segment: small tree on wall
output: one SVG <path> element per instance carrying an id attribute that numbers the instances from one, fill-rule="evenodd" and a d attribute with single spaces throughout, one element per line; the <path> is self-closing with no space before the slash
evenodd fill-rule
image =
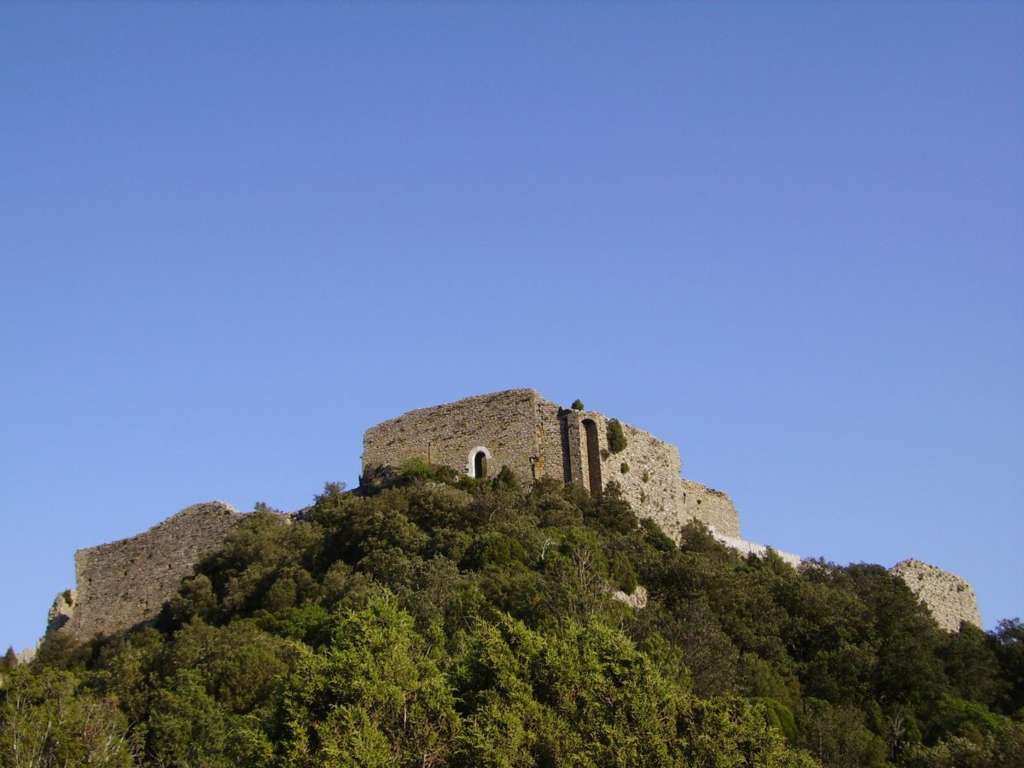
<path id="1" fill-rule="evenodd" d="M 607 424 L 607 437 L 609 450 L 613 453 L 618 453 L 625 449 L 627 445 L 627 440 L 620 422 L 616 419 L 610 419 Z"/>
<path id="2" fill-rule="evenodd" d="M 582 411 L 586 409 L 582 400 L 577 398 L 571 405 L 572 410 Z"/>

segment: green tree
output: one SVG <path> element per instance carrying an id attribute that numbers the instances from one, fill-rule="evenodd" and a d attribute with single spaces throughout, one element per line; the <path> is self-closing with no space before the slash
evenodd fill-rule
<path id="1" fill-rule="evenodd" d="M 393 596 L 383 593 L 361 611 L 350 611 L 337 618 L 330 643 L 318 652 L 302 656 L 284 694 L 285 738 L 283 748 L 286 766 L 438 765 L 450 752 L 458 721 L 452 695 L 444 677 L 429 658 L 413 629 L 413 618 L 399 609 Z"/>
<path id="2" fill-rule="evenodd" d="M 999 704 L 1002 711 L 1007 714 L 1020 713 L 1024 707 L 1024 624 L 1018 618 L 1000 621 L 992 637 L 994 651 L 1000 667 L 1000 675 L 1005 685 L 1005 689 L 999 698 Z"/>
<path id="3" fill-rule="evenodd" d="M 33 669 L 22 667 L 10 673 L 9 685 L 0 695 L 0 768 L 69 767 L 129 768 L 134 765 L 134 757 L 129 738 L 126 718 L 118 709 L 114 700 L 80 689 L 81 681 L 72 672 L 51 668 Z"/>

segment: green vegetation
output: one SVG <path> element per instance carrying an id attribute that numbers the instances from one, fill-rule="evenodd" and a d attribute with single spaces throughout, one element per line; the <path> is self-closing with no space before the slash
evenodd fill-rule
<path id="1" fill-rule="evenodd" d="M 742 559 L 695 524 L 685 530 L 678 546 L 650 521 L 640 521 L 612 483 L 596 498 L 577 487 L 546 481 L 525 492 L 506 468 L 492 480 L 473 480 L 418 461 L 359 495 L 331 485 L 292 523 L 263 505 L 236 527 L 221 551 L 201 564 L 153 625 L 76 646 L 56 635 L 44 642 L 35 661 L 6 672 L 0 698 L 0 766 L 172 766 L 298 768 L 354 766 L 439 767 L 613 766 L 757 768 L 854 767 L 1003 768 L 1024 765 L 1024 626 L 1011 620 L 989 635 L 969 626 L 952 635 L 941 632 L 904 584 L 877 566 L 816 563 L 798 572 L 775 556 Z M 640 584 L 649 591 L 646 609 L 633 609 L 611 598 L 615 589 L 631 593 Z"/>
<path id="2" fill-rule="evenodd" d="M 575 399 L 571 405 L 571 409 L 579 411 L 584 411 L 585 407 L 583 401 L 580 399 Z"/>
<path id="3" fill-rule="evenodd" d="M 626 462 L 622 462 L 620 466 L 620 470 L 621 474 L 627 474 L 630 470 L 629 464 Z"/>
<path id="4" fill-rule="evenodd" d="M 616 419 L 612 419 L 607 422 L 607 437 L 609 450 L 613 453 L 618 453 L 625 449 L 627 445 L 627 440 L 621 423 Z"/>

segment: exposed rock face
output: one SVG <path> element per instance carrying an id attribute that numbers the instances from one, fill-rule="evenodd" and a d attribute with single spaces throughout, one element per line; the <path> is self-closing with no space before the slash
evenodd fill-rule
<path id="1" fill-rule="evenodd" d="M 75 556 L 77 591 L 59 594 L 50 614 L 50 631 L 67 633 L 79 640 L 86 640 L 98 634 L 109 634 L 155 618 L 165 601 L 176 593 L 182 579 L 192 573 L 195 566 L 205 557 L 220 548 L 227 533 L 241 516 L 230 506 L 218 500 L 190 506 L 145 532 L 134 537 L 78 551 Z"/>
<path id="2" fill-rule="evenodd" d="M 915 559 L 908 559 L 896 564 L 889 572 L 901 577 L 908 586 L 926 604 L 940 627 L 947 631 L 954 632 L 959 630 L 961 621 L 981 627 L 981 618 L 974 592 L 970 584 L 960 577 L 929 564 Z"/>
<path id="3" fill-rule="evenodd" d="M 648 593 L 645 587 L 639 585 L 634 588 L 633 593 L 629 594 L 621 590 L 616 590 L 612 592 L 612 598 L 629 606 L 635 609 L 641 609 L 646 608 L 648 601 Z"/>
<path id="4" fill-rule="evenodd" d="M 48 613 L 47 629 L 47 633 L 53 632 L 58 630 L 66 624 L 72 617 L 74 613 L 77 594 L 75 590 L 66 590 L 57 595 L 54 600 Z"/>

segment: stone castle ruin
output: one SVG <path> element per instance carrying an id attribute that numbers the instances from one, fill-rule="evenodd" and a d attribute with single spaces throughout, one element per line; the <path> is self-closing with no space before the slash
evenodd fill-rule
<path id="1" fill-rule="evenodd" d="M 678 539 L 681 529 L 693 519 L 704 523 L 719 540 L 745 554 L 765 555 L 767 547 L 742 539 L 738 514 L 728 494 L 683 477 L 679 449 L 644 431 L 591 410 L 559 407 L 531 389 L 513 389 L 411 411 L 366 430 L 363 443 L 362 476 L 366 478 L 414 459 L 447 466 L 473 477 L 490 477 L 506 466 L 527 484 L 546 478 L 579 485 L 595 494 L 614 481 L 640 517 L 653 519 L 667 535 Z M 60 593 L 51 608 L 47 632 L 67 633 L 79 641 L 121 630 L 152 620 L 202 559 L 219 549 L 240 514 L 222 501 L 193 505 L 136 537 L 77 551 L 75 556 L 77 589 Z M 919 561 L 907 560 L 891 569 L 927 604 L 941 627 L 955 632 L 962 621 L 981 626 L 973 590 L 965 580 Z M 791 565 L 800 566 L 800 557 L 775 551 Z"/>
<path id="2" fill-rule="evenodd" d="M 727 494 L 682 478 L 679 449 L 639 429 L 618 422 L 624 441 L 613 446 L 608 439 L 612 420 L 599 412 L 561 408 L 530 389 L 517 389 L 463 399 L 449 404 L 412 411 L 367 430 L 364 436 L 363 474 L 382 466 L 398 466 L 410 459 L 425 459 L 431 463 L 448 466 L 476 477 L 493 473 L 505 465 L 528 483 L 546 477 L 577 484 L 594 493 L 613 480 L 640 516 L 654 520 L 669 536 L 678 536 L 679 530 L 691 519 L 699 519 L 722 536 L 740 538 L 739 517 Z"/>

